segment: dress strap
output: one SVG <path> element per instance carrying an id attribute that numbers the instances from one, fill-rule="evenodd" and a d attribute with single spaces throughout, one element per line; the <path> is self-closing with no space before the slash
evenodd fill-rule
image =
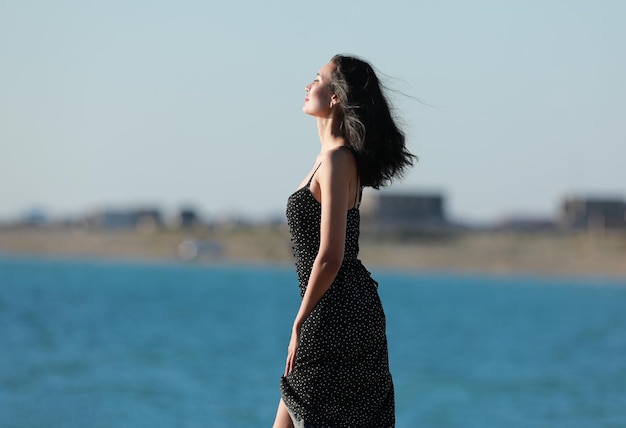
<path id="1" fill-rule="evenodd" d="M 306 186 L 309 187 L 315 174 L 321 165 L 321 161 L 315 168 L 308 181 Z"/>
<path id="2" fill-rule="evenodd" d="M 363 188 L 359 186 L 355 196 L 355 202 L 354 207 L 358 209 L 360 207 L 362 196 Z"/>
<path id="3" fill-rule="evenodd" d="M 363 187 L 360 184 L 360 178 L 357 172 L 357 189 L 355 193 L 355 198 L 354 202 L 353 207 L 358 209 L 360 206 L 362 198 Z"/>

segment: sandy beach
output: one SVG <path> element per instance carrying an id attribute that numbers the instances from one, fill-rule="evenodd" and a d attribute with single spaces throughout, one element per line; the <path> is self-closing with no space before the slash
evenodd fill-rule
<path id="1" fill-rule="evenodd" d="M 596 276 L 626 278 L 626 232 L 600 233 L 512 233 L 463 232 L 443 239 L 409 238 L 398 240 L 361 237 L 361 258 L 366 265 L 380 269 L 437 272 L 503 274 L 529 274 L 567 276 Z M 202 264 L 256 264 L 289 265 L 293 264 L 288 233 L 285 226 L 270 226 L 196 228 L 192 230 L 113 231 L 91 230 L 74 230 L 66 228 L 13 227 L 0 229 L 0 253 L 5 255 L 143 261 L 179 261 Z"/>

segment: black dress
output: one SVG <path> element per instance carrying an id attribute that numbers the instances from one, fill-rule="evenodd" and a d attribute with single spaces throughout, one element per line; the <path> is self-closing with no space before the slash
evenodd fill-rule
<path id="1" fill-rule="evenodd" d="M 377 282 L 373 280 L 358 258 L 358 244 L 360 216 L 358 207 L 347 210 L 347 225 L 344 260 L 335 280 L 303 324 L 293 372 L 281 378 L 280 386 L 282 398 L 290 412 L 309 426 L 320 428 L 360 427 L 387 428 L 395 426 L 394 395 L 392 379 L 389 369 L 385 317 L 377 291 Z M 304 295 L 313 264 L 318 251 L 320 239 L 321 205 L 314 197 L 309 188 L 314 172 L 307 184 L 289 197 L 286 211 L 301 294 Z"/>

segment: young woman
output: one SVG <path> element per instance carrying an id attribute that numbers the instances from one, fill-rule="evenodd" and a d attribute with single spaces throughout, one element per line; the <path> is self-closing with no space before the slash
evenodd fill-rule
<path id="1" fill-rule="evenodd" d="M 273 428 L 294 427 L 351 427 L 389 428 L 395 425 L 393 385 L 388 363 L 385 317 L 377 291 L 377 285 L 358 258 L 359 206 L 363 186 L 378 188 L 399 177 L 416 159 L 406 148 L 404 135 L 396 125 L 376 74 L 368 63 L 355 57 L 337 55 L 317 73 L 315 80 L 306 86 L 303 111 L 316 118 L 321 145 L 321 150 L 311 171 L 287 202 L 287 217 L 299 280 L 302 301 L 293 325 L 284 374 L 281 378 L 281 396 Z"/>

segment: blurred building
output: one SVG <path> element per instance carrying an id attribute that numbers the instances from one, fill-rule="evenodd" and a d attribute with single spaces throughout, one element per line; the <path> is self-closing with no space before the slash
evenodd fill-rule
<path id="1" fill-rule="evenodd" d="M 161 212 L 157 209 L 149 208 L 143 209 L 109 209 L 97 210 L 86 216 L 86 224 L 88 228 L 111 229 L 136 229 L 142 231 L 149 232 L 154 230 L 163 226 L 164 222 Z"/>
<path id="2" fill-rule="evenodd" d="M 45 210 L 41 208 L 33 208 L 26 212 L 22 216 L 18 222 L 19 225 L 24 226 L 32 226 L 36 227 L 43 226 L 47 225 L 49 222 L 49 218 Z"/>
<path id="3" fill-rule="evenodd" d="M 494 229 L 498 231 L 509 232 L 549 232 L 557 230 L 558 226 L 557 222 L 552 218 L 529 217 L 525 216 L 506 217 L 495 225 Z"/>
<path id="4" fill-rule="evenodd" d="M 179 213 L 178 217 L 178 221 L 179 227 L 186 228 L 191 228 L 199 225 L 201 221 L 199 216 L 196 210 L 192 208 L 182 208 Z"/>
<path id="5" fill-rule="evenodd" d="M 437 232 L 451 229 L 452 225 L 446 219 L 443 196 L 439 194 L 430 194 L 408 193 L 404 194 L 383 192 L 376 192 L 364 196 L 361 206 L 361 220 L 364 232 L 396 232 L 405 233 L 428 232 Z"/>
<path id="6" fill-rule="evenodd" d="M 576 197 L 564 199 L 561 208 L 560 225 L 567 229 L 590 230 L 626 229 L 626 205 L 625 200 Z"/>

